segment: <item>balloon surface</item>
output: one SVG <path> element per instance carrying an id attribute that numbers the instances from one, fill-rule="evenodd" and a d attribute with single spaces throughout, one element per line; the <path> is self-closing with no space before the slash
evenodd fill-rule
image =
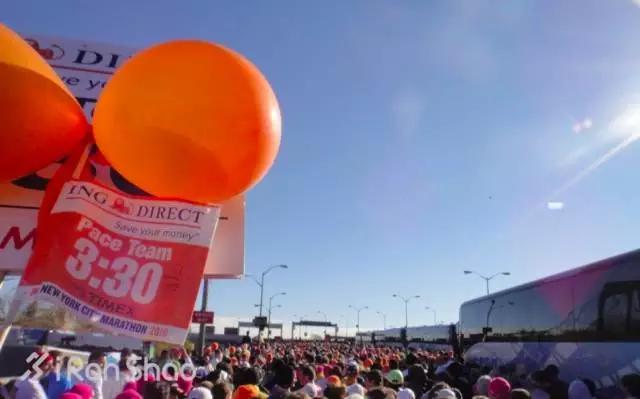
<path id="1" fill-rule="evenodd" d="M 157 196 L 179 198 L 204 203 L 217 203 L 235 196 L 247 190 L 264 176 L 274 161 L 280 144 L 281 128 L 280 112 L 276 97 L 267 81 L 257 68 L 242 56 L 224 47 L 203 41 L 174 41 L 152 47 L 134 56 L 118 70 L 104 88 L 95 109 L 93 129 L 97 145 L 108 161 L 127 179 L 142 189 Z"/>
<path id="2" fill-rule="evenodd" d="M 0 23 L 0 182 L 10 181 L 36 171 L 63 157 L 75 147 L 87 133 L 88 125 L 81 107 L 54 71 L 38 53 L 18 35 Z"/>

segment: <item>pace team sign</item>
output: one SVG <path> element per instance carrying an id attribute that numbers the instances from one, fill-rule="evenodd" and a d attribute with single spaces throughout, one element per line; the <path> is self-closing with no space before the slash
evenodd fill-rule
<path id="1" fill-rule="evenodd" d="M 193 307 L 219 215 L 219 207 L 198 205 L 186 202 L 133 197 L 113 190 L 94 181 L 70 180 L 65 183 L 44 225 L 44 234 L 40 234 L 34 253 L 26 267 L 14 302 L 32 303 L 36 300 L 44 300 L 64 309 L 78 319 L 113 333 L 127 335 L 146 340 L 182 344 L 188 332 Z"/>

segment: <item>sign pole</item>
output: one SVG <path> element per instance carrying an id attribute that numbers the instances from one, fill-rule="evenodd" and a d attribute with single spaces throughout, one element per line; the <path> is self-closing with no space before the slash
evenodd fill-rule
<path id="1" fill-rule="evenodd" d="M 209 278 L 203 278 L 203 287 L 202 302 L 201 309 L 204 313 L 207 309 L 208 300 L 209 282 Z M 205 329 L 206 323 L 200 323 L 199 338 L 198 346 L 200 354 L 203 354 L 205 347 Z"/>

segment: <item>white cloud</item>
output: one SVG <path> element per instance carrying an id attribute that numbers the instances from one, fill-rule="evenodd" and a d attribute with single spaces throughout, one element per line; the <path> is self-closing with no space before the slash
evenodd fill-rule
<path id="1" fill-rule="evenodd" d="M 573 126 L 572 131 L 573 129 L 574 133 L 579 133 L 582 129 L 582 127 L 580 123 L 575 123 Z"/>
<path id="2" fill-rule="evenodd" d="M 572 127 L 572 131 L 573 129 L 574 133 L 579 133 L 585 130 L 592 128 L 593 124 L 593 120 L 589 118 L 585 118 L 582 122 L 576 122 Z"/>
<path id="3" fill-rule="evenodd" d="M 632 0 L 632 2 L 636 5 L 640 7 L 640 0 Z"/>
<path id="4" fill-rule="evenodd" d="M 555 201 L 551 201 L 547 203 L 547 208 L 550 210 L 561 210 L 564 208 L 564 204 L 563 202 Z"/>

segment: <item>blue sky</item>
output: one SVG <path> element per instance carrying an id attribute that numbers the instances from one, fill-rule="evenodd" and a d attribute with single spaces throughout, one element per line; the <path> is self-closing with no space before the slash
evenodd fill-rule
<path id="1" fill-rule="evenodd" d="M 291 268 L 268 275 L 265 293 L 287 292 L 273 318 L 290 320 L 293 314 L 319 318 L 318 309 L 334 320 L 347 314 L 353 327 L 355 315 L 347 306 L 369 306 L 373 311 L 363 312 L 361 326 L 381 327 L 376 309 L 387 313 L 389 326 L 404 324 L 404 305 L 390 294 L 419 295 L 423 298 L 410 305 L 410 325 L 433 320 L 425 305 L 437 308 L 439 320 L 456 321 L 459 303 L 484 293 L 484 284 L 478 277 L 462 275 L 465 268 L 488 274 L 509 270 L 513 276 L 494 279 L 493 289 L 504 288 L 638 247 L 640 144 L 633 142 L 640 130 L 640 82 L 640 2 L 630 0 L 510 1 L 497 3 L 489 0 L 383 1 L 182 1 L 88 2 L 59 0 L 7 2 L 0 5 L 0 21 L 19 31 L 106 42 L 136 48 L 175 38 L 200 38 L 222 43 L 246 55 L 265 73 L 278 96 L 283 114 L 283 138 L 279 156 L 269 175 L 248 195 L 246 271 L 258 273 L 270 264 L 287 263 Z M 221 316 L 249 316 L 258 300 L 258 287 L 250 280 L 213 282 L 210 306 Z M 562 210 L 548 210 L 548 201 L 563 202 Z"/>

